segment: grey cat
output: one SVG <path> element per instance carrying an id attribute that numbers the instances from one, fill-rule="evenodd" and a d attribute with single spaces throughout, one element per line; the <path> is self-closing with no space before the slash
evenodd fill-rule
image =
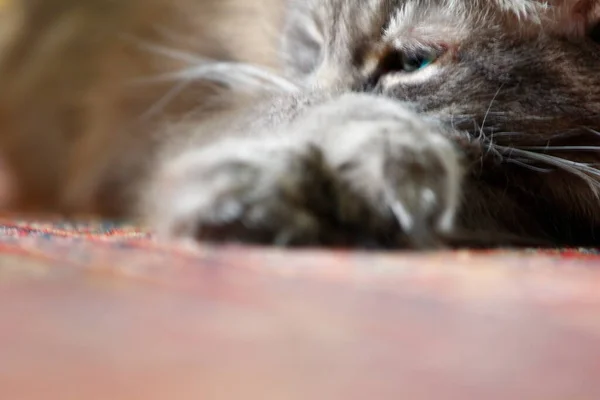
<path id="1" fill-rule="evenodd" d="M 600 228 L 600 151 L 600 66 L 599 1 L 566 0 L 549 2 L 518 0 L 289 0 L 281 54 L 286 63 L 286 80 L 277 81 L 278 92 L 247 94 L 238 108 L 198 124 L 191 118 L 170 129 L 183 131 L 161 158 L 162 168 L 150 178 L 150 192 L 143 192 L 147 219 L 162 237 L 288 245 L 356 246 L 417 249 L 447 246 L 562 245 L 597 245 L 596 230 Z"/>

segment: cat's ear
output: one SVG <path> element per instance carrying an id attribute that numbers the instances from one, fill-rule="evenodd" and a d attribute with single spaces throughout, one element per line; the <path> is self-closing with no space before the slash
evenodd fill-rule
<path id="1" fill-rule="evenodd" d="M 308 76 L 317 68 L 320 63 L 322 55 L 324 40 L 323 26 L 319 18 L 318 11 L 311 0 L 287 0 L 287 5 L 282 46 L 283 57 L 287 71 L 291 75 L 295 78 L 301 79 Z"/>
<path id="2" fill-rule="evenodd" d="M 589 36 L 598 41 L 600 20 L 600 0 L 551 0 L 547 9 L 547 18 L 545 18 L 545 25 L 556 33 L 570 37 L 579 38 Z"/>

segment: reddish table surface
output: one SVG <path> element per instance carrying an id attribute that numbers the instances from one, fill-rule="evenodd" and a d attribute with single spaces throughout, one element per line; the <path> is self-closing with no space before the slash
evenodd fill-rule
<path id="1" fill-rule="evenodd" d="M 507 252 L 485 253 L 453 252 L 429 254 L 389 253 L 362 253 L 343 251 L 290 251 L 232 246 L 190 249 L 156 243 L 145 233 L 133 228 L 96 225 L 36 224 L 6 220 L 0 232 L 0 398 L 20 400 L 253 399 L 487 399 L 564 400 L 600 399 L 600 258 L 591 252 Z"/>

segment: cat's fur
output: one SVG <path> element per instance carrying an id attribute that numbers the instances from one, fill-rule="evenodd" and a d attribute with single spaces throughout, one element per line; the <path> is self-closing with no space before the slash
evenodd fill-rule
<path id="1" fill-rule="evenodd" d="M 553 0 L 550 4 L 529 0 L 288 0 L 282 50 L 288 82 L 272 79 L 280 94 L 258 89 L 238 96 L 221 110 L 160 119 L 149 127 L 152 139 L 116 141 L 111 147 L 114 156 L 92 179 L 78 179 L 96 188 L 75 185 L 67 204 L 88 204 L 111 188 L 111 205 L 139 205 L 122 196 L 128 188 L 140 194 L 141 208 L 150 224 L 163 236 L 289 244 L 337 245 L 341 244 L 420 248 L 445 244 L 490 245 L 519 244 L 597 245 L 595 230 L 600 228 L 600 173 L 597 169 L 600 122 L 600 46 L 593 38 L 600 11 L 597 0 Z M 435 55 L 434 63 L 414 72 L 402 71 L 403 62 L 422 51 Z M 148 152 L 148 162 L 128 167 L 128 154 Z M 98 135 L 110 145 L 110 131 Z M 156 157 L 150 155 L 155 143 L 161 150 Z"/>

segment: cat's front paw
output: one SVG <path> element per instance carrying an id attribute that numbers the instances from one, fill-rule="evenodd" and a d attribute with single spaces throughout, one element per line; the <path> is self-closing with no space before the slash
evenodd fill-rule
<path id="1" fill-rule="evenodd" d="M 336 173 L 337 178 L 346 187 L 349 194 L 340 198 L 338 205 L 340 212 L 339 221 L 365 227 L 366 220 L 371 222 L 372 229 L 379 241 L 392 238 L 391 245 L 414 248 L 438 247 L 443 245 L 444 237 L 454 229 L 455 216 L 459 208 L 462 171 L 457 150 L 450 140 L 434 127 L 421 121 L 384 120 L 379 121 L 355 122 L 346 126 L 346 140 L 336 142 L 330 136 L 323 148 L 330 166 Z M 366 205 L 366 209 L 360 212 L 351 209 L 356 202 Z"/>
<path id="2" fill-rule="evenodd" d="M 189 152 L 167 164 L 154 186 L 154 201 L 149 216 L 160 237 L 173 238 L 191 238 L 215 241 L 238 241 L 250 243 L 274 243 L 284 245 L 320 243 L 323 227 L 320 220 L 325 218 L 326 210 L 320 210 L 320 206 L 331 207 L 327 199 L 332 181 L 324 173 L 324 162 L 318 149 L 305 143 L 279 141 L 240 140 L 228 142 Z"/>
<path id="3" fill-rule="evenodd" d="M 405 124 L 394 120 L 371 122 L 354 121 L 329 130 L 328 135 L 302 135 L 268 140 L 250 139 L 224 142 L 198 150 L 191 150 L 168 164 L 156 182 L 155 203 L 151 217 L 160 236 L 171 238 L 182 237 L 216 241 L 235 241 L 287 245 L 339 245 L 424 248 L 439 245 L 439 234 L 451 230 L 458 203 L 461 173 L 455 149 L 447 138 L 423 125 Z"/>

